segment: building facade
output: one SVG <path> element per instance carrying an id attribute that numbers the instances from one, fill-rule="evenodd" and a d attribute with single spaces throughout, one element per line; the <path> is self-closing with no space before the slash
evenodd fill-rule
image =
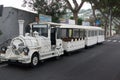
<path id="1" fill-rule="evenodd" d="M 4 8 L 3 9 L 2 16 L 0 18 L 0 29 L 2 33 L 0 36 L 0 47 L 4 45 L 5 47 L 5 45 L 9 45 L 9 43 L 11 40 L 13 38 L 19 35 L 19 27 L 18 20 L 25 20 L 24 27 L 24 32 L 26 28 L 25 27 L 30 23 L 35 21 L 35 16 L 36 18 L 37 14 L 33 13 L 18 9 L 10 7 L 6 7 Z"/>

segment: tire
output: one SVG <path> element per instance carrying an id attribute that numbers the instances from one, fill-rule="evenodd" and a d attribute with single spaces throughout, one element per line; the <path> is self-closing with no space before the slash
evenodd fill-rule
<path id="1" fill-rule="evenodd" d="M 30 62 L 31 67 L 36 67 L 38 65 L 39 61 L 39 56 L 37 54 L 33 54 L 31 60 L 31 64 Z"/>

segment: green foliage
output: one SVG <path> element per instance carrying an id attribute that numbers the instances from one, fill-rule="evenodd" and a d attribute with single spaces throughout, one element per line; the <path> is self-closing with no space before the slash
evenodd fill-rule
<path id="1" fill-rule="evenodd" d="M 78 18 L 78 25 L 82 25 L 83 18 L 82 20 L 82 18 Z"/>
<path id="2" fill-rule="evenodd" d="M 51 0 L 46 0 L 48 1 L 44 0 L 35 0 L 35 3 L 34 1 L 33 6 L 34 10 L 38 11 L 38 14 L 43 14 L 52 16 L 53 23 L 54 22 L 59 22 L 59 18 L 60 18 L 64 15 L 66 14 L 66 8 L 62 6 L 64 6 L 61 0 L 53 0 L 55 1 Z"/>
<path id="3" fill-rule="evenodd" d="M 78 22 L 77 25 L 82 25 L 83 18 L 82 20 L 82 18 L 78 18 Z M 74 20 L 74 17 L 72 16 L 71 15 L 70 19 Z"/>
<path id="4" fill-rule="evenodd" d="M 119 4 L 120 6 L 120 1 L 118 0 L 83 0 L 86 1 L 92 4 L 93 7 L 94 5 L 95 9 L 96 9 L 103 13 L 105 15 L 110 15 L 110 9 L 112 12 L 112 16 L 115 17 L 120 17 L 120 13 L 119 15 L 120 11 L 120 9 Z"/>
<path id="5" fill-rule="evenodd" d="M 71 15 L 70 19 L 74 19 L 73 15 L 72 17 Z"/>
<path id="6" fill-rule="evenodd" d="M 111 34 L 111 30 L 112 28 L 111 27 L 113 23 L 115 24 L 119 24 L 118 23 L 120 24 L 120 23 L 119 21 L 115 21 L 113 20 L 118 19 L 119 20 L 120 16 L 119 12 L 120 14 L 120 9 L 119 4 L 120 6 L 120 1 L 118 0 L 84 0 L 90 3 L 93 8 L 94 6 L 94 9 L 96 9 L 100 11 L 103 17 L 102 22 L 104 22 L 105 30 L 105 37 L 107 33 L 108 25 L 110 28 L 110 36 Z M 119 25 L 115 25 L 117 26 Z"/>
<path id="7" fill-rule="evenodd" d="M 52 17 L 52 22 L 54 22 L 59 23 L 60 21 L 59 22 L 59 17 Z"/>

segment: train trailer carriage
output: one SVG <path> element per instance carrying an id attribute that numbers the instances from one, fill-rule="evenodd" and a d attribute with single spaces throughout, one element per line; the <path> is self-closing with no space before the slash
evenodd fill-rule
<path id="1" fill-rule="evenodd" d="M 30 33 L 26 33 L 24 37 L 24 35 L 21 35 L 23 31 L 20 30 L 20 35 L 12 40 L 10 46 L 1 48 L 2 52 L 0 55 L 0 59 L 3 61 L 9 61 L 10 63 L 15 62 L 23 63 L 25 64 L 29 64 L 32 66 L 37 66 L 37 65 L 40 59 L 41 60 L 47 59 L 53 57 L 59 58 L 58 57 L 64 54 L 64 51 L 69 52 L 84 48 L 86 47 L 84 46 L 91 46 L 104 41 L 104 34 L 103 36 L 104 31 L 103 29 L 99 27 L 85 26 L 72 25 L 64 24 L 53 23 L 49 22 L 42 23 L 38 23 L 34 22 L 36 23 L 31 23 L 29 27 L 30 27 Z M 20 23 L 20 28 L 23 27 L 23 23 L 24 22 Z"/>
<path id="2" fill-rule="evenodd" d="M 98 43 L 102 43 L 104 40 L 104 30 L 102 28 L 98 27 L 88 26 L 90 27 L 86 28 L 86 42 L 85 40 L 86 44 L 85 42 L 86 46 L 90 46 L 94 45 Z"/>
<path id="3" fill-rule="evenodd" d="M 104 30 L 102 28 L 98 27 L 89 26 L 85 26 L 71 25 L 63 24 L 60 26 L 61 32 L 61 38 L 64 44 L 63 45 L 64 50 L 68 52 L 71 51 L 83 48 L 86 46 L 90 46 L 94 45 L 98 43 L 102 43 L 104 40 Z"/>
<path id="4" fill-rule="evenodd" d="M 98 43 L 100 43 L 104 42 L 105 38 L 104 37 L 104 30 L 102 29 L 101 28 L 98 32 Z"/>
<path id="5" fill-rule="evenodd" d="M 66 52 L 74 51 L 85 47 L 85 31 L 84 27 L 75 25 L 71 25 L 63 24 L 60 26 L 61 32 L 61 34 L 60 35 L 63 42 L 63 47 Z"/>

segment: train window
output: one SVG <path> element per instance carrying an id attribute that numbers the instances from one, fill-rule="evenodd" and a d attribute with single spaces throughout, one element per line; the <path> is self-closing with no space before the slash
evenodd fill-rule
<path id="1" fill-rule="evenodd" d="M 94 34 L 94 36 L 97 36 L 97 31 L 95 29 Z"/>
<path id="2" fill-rule="evenodd" d="M 89 36 L 90 34 L 89 38 L 91 35 L 91 31 L 89 31 Z"/>
<path id="3" fill-rule="evenodd" d="M 61 38 L 65 38 L 72 37 L 73 33 L 73 30 L 71 29 L 61 29 L 61 33 L 59 34 L 61 34 Z"/>
<path id="4" fill-rule="evenodd" d="M 95 30 L 95 32 L 95 37 L 97 34 Z"/>
<path id="5" fill-rule="evenodd" d="M 93 29 L 93 36 L 95 36 L 95 31 Z"/>
<path id="6" fill-rule="evenodd" d="M 73 37 L 75 38 L 79 38 L 79 29 L 73 29 Z"/>
<path id="7" fill-rule="evenodd" d="M 96 31 L 96 37 L 98 35 L 98 31 Z"/>
<path id="8" fill-rule="evenodd" d="M 61 29 L 60 28 L 59 33 L 61 38 L 69 38 L 73 37 L 73 29 L 63 29 L 65 28 Z M 76 33 L 77 34 L 75 30 L 74 34 L 75 32 L 74 37 L 76 37 Z"/>
<path id="9" fill-rule="evenodd" d="M 69 37 L 72 37 L 73 35 L 73 29 L 69 29 Z"/>
<path id="10" fill-rule="evenodd" d="M 104 35 L 104 31 L 99 30 L 99 35 Z"/>
<path id="11" fill-rule="evenodd" d="M 91 34 L 91 36 L 94 36 L 94 31 L 92 29 Z"/>
<path id="12" fill-rule="evenodd" d="M 104 35 L 104 31 L 102 31 L 102 35 Z"/>
<path id="13" fill-rule="evenodd" d="M 80 30 L 80 38 L 84 38 L 85 36 L 85 30 Z"/>
<path id="14" fill-rule="evenodd" d="M 92 36 L 92 32 L 90 30 L 90 38 Z"/>
<path id="15" fill-rule="evenodd" d="M 101 31 L 99 29 L 99 35 L 101 35 Z"/>
<path id="16" fill-rule="evenodd" d="M 90 31 L 88 31 L 88 37 L 90 37 Z"/>
<path id="17" fill-rule="evenodd" d="M 102 32 L 101 30 L 101 34 L 102 36 Z"/>
<path id="18" fill-rule="evenodd" d="M 96 36 L 96 31 L 94 31 L 94 36 Z"/>
<path id="19" fill-rule="evenodd" d="M 65 38 L 67 35 L 66 34 L 67 30 L 65 29 L 61 29 L 61 38 Z"/>
<path id="20" fill-rule="evenodd" d="M 94 31 L 92 29 L 92 36 L 94 36 Z"/>
<path id="21" fill-rule="evenodd" d="M 82 30 L 80 30 L 80 38 L 82 38 Z"/>
<path id="22" fill-rule="evenodd" d="M 84 29 L 83 32 L 84 33 L 83 36 L 86 37 L 86 34 Z"/>
<path id="23" fill-rule="evenodd" d="M 48 26 L 44 24 L 41 24 L 37 25 L 33 25 L 33 32 L 36 31 L 38 32 L 40 36 L 43 36 L 48 37 Z"/>

